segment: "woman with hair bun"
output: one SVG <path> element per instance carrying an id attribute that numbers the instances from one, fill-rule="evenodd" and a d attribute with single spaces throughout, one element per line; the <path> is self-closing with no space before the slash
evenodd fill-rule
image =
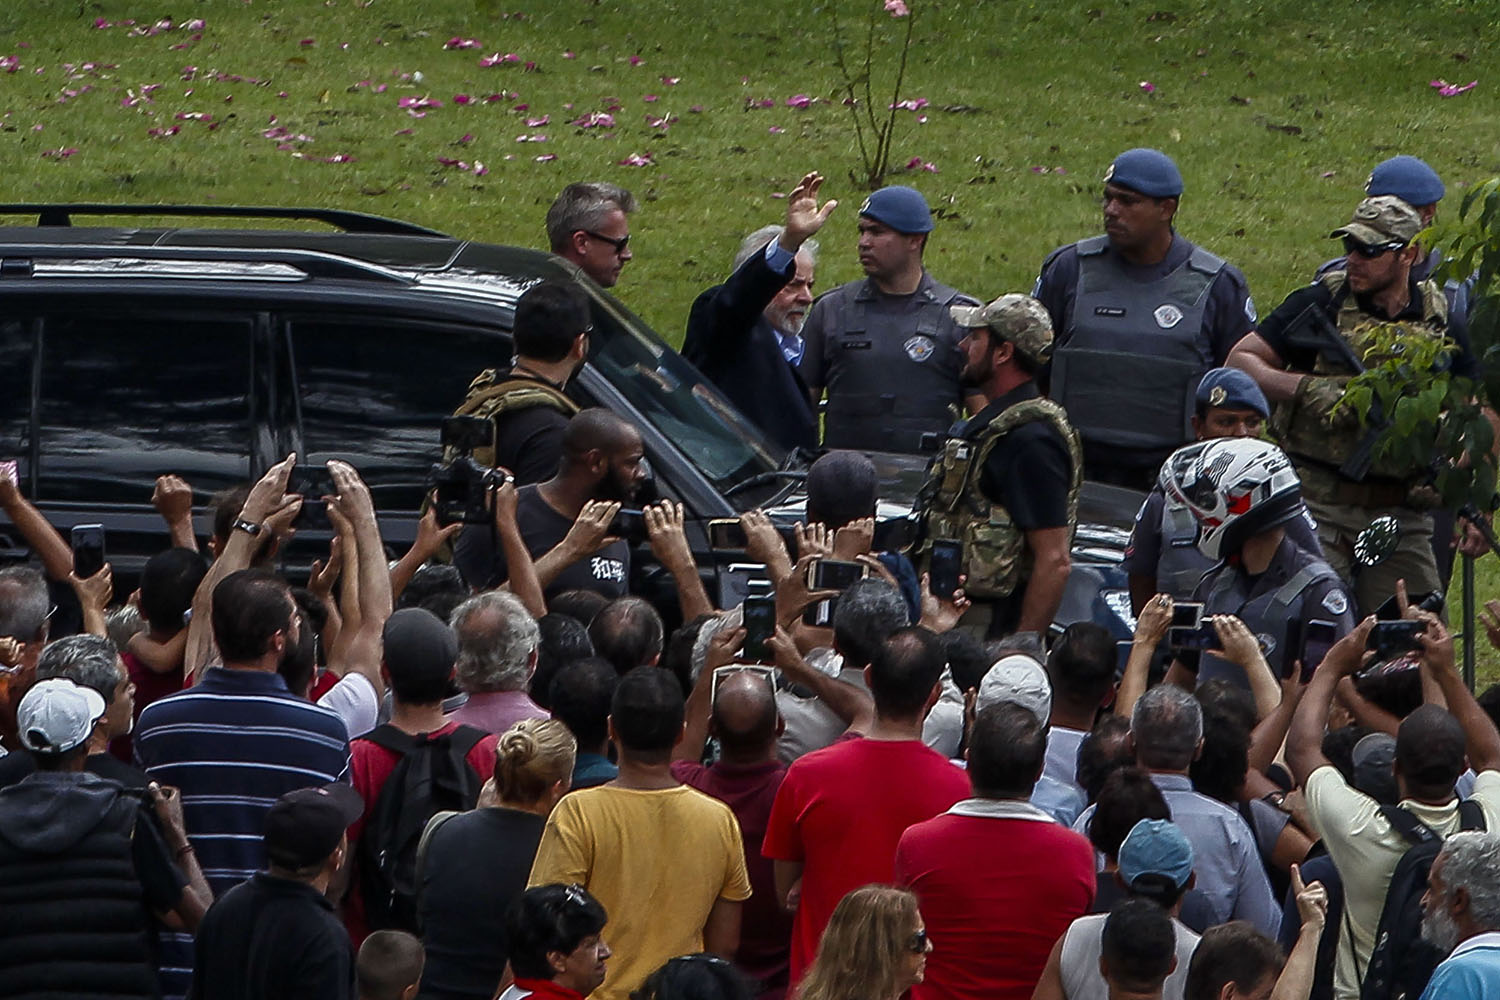
<path id="1" fill-rule="evenodd" d="M 419 997 L 425 1000 L 491 1000 L 496 994 L 510 954 L 505 919 L 508 911 L 524 892 L 547 816 L 569 788 L 577 750 L 573 736 L 560 721 L 529 719 L 516 724 L 499 737 L 493 778 L 499 804 L 465 813 L 440 813 L 432 819 L 423 835 L 418 857 L 418 907 L 426 956 Z"/>
<path id="2" fill-rule="evenodd" d="M 923 980 L 927 955 L 932 949 L 914 892 L 892 886 L 875 884 L 853 890 L 838 903 L 822 935 L 815 960 L 800 984 L 796 1000 L 897 1000 L 910 988 Z"/>

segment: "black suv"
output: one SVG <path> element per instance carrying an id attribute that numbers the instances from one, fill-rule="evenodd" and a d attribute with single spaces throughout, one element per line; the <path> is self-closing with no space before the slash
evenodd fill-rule
<path id="1" fill-rule="evenodd" d="M 399 221 L 350 212 L 189 206 L 0 205 L 0 215 L 27 216 L 35 225 L 0 227 L 0 397 L 9 401 L 0 420 L 0 459 L 17 458 L 23 492 L 64 532 L 77 523 L 102 522 L 116 573 L 128 580 L 163 542 L 163 526 L 149 503 L 154 477 L 171 471 L 192 483 L 200 506 L 211 492 L 253 478 L 291 450 L 308 462 L 347 458 L 370 483 L 386 539 L 398 553 L 412 540 L 429 469 L 439 454 L 439 428 L 479 370 L 508 364 L 514 303 L 524 290 L 545 278 L 574 281 L 589 294 L 593 315 L 592 355 L 569 390 L 583 405 L 601 405 L 627 416 L 641 429 L 653 475 L 648 492 L 682 501 L 690 517 L 689 538 L 708 577 L 729 563 L 709 550 L 705 523 L 754 506 L 796 505 L 803 456 L 783 454 L 641 320 L 562 259 L 533 250 L 469 242 Z M 892 512 L 915 496 L 923 459 L 877 455 Z M 333 231 L 260 228 L 188 228 L 129 225 L 133 219 L 245 218 L 251 226 L 324 224 Z M 323 545 L 304 536 L 289 555 L 292 566 L 305 565 Z M 21 554 L 14 528 L 0 521 L 0 559 Z M 1107 545 L 1081 553 L 1107 567 L 1118 540 L 1105 529 Z M 1093 605 L 1101 582 L 1089 579 L 1077 596 Z M 84 218 L 110 219 L 110 226 L 74 225 Z"/>

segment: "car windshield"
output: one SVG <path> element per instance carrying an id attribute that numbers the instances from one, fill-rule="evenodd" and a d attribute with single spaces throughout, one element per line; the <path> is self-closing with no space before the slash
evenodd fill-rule
<path id="1" fill-rule="evenodd" d="M 749 424 L 700 373 L 658 339 L 649 335 L 645 323 L 609 297 L 595 297 L 593 344 L 590 362 L 618 392 L 625 396 L 654 427 L 673 442 L 720 491 L 751 476 L 776 469 L 782 456 L 758 429 Z"/>

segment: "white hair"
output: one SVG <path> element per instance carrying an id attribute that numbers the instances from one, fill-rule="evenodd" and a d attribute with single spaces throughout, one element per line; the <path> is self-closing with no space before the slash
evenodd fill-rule
<path id="1" fill-rule="evenodd" d="M 763 251 L 770 242 L 780 237 L 786 229 L 783 225 L 774 224 L 763 227 L 752 233 L 743 240 L 733 259 L 732 272 L 737 270 L 756 252 Z M 802 245 L 798 253 L 806 253 L 816 263 L 819 246 L 816 240 L 808 239 Z"/>
<path id="2" fill-rule="evenodd" d="M 526 686 L 533 655 L 540 644 L 539 626 L 518 598 L 506 591 L 487 591 L 467 599 L 452 612 L 450 623 L 458 639 L 458 649 L 455 668 L 459 685 L 467 692 L 520 690 Z"/>
<path id="3" fill-rule="evenodd" d="M 1453 834 L 1446 839 L 1440 853 L 1443 863 L 1441 877 L 1449 896 L 1460 886 L 1466 891 L 1469 901 L 1469 915 L 1476 925 L 1487 931 L 1500 930 L 1500 831 L 1467 831 Z"/>

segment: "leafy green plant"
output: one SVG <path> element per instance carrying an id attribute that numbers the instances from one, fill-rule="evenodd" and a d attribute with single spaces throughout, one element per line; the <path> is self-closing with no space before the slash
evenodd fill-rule
<path id="1" fill-rule="evenodd" d="M 851 67 L 850 45 L 843 22 L 843 7 L 832 1 L 826 7 L 831 21 L 835 65 L 841 77 L 844 102 L 854 126 L 857 146 L 861 157 L 862 177 L 851 176 L 852 182 L 865 184 L 871 191 L 881 187 L 890 169 L 890 159 L 902 90 L 914 31 L 916 0 L 885 0 L 883 6 L 877 7 L 876 0 L 860 0 L 867 8 L 862 57 Z M 904 27 L 889 105 L 883 120 L 879 114 L 875 86 L 877 45 L 886 45 L 882 24 L 887 25 L 893 20 L 899 20 Z"/>

